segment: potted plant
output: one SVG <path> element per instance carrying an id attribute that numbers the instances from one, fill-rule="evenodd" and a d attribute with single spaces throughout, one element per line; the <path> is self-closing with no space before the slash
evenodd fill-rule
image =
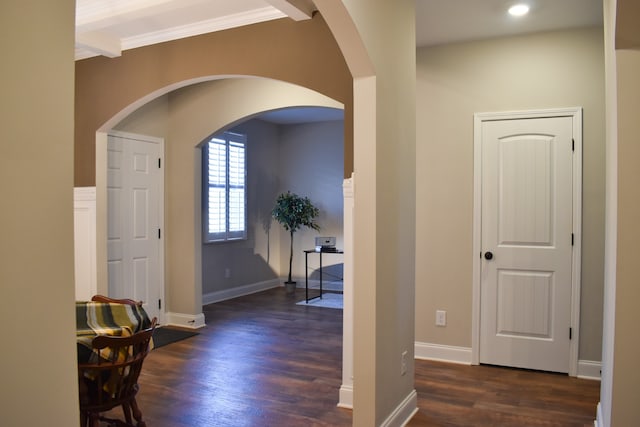
<path id="1" fill-rule="evenodd" d="M 319 225 L 314 221 L 320 211 L 313 205 L 308 197 L 303 197 L 289 191 L 279 195 L 272 211 L 272 217 L 284 227 L 284 229 L 290 233 L 290 252 L 288 278 L 285 287 L 288 293 L 294 293 L 296 282 L 292 281 L 293 240 L 294 233 L 303 226 L 318 230 L 320 229 Z"/>

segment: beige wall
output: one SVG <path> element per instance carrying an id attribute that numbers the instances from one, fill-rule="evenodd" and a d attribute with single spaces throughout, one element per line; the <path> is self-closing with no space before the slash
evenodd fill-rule
<path id="1" fill-rule="evenodd" d="M 357 385 L 354 391 L 354 424 L 360 426 L 377 425 L 402 403 L 410 412 L 416 405 L 413 390 L 414 287 L 415 235 L 415 53 L 414 2 L 409 0 L 399 2 L 352 0 L 342 2 L 318 0 L 316 4 L 329 23 L 331 34 L 323 33 L 310 40 L 298 39 L 305 50 L 285 50 L 281 58 L 269 57 L 267 64 L 276 64 L 282 76 L 277 78 L 308 86 L 345 103 L 345 175 L 356 169 L 357 182 L 354 203 L 355 240 L 358 246 L 354 252 L 354 279 L 359 290 L 354 309 L 354 381 Z M 101 63 L 92 65 L 94 72 L 85 69 L 84 81 L 77 83 L 84 88 L 83 102 L 78 102 L 76 112 L 84 108 L 102 110 L 102 105 L 93 105 L 102 97 L 90 92 L 95 85 L 106 98 L 121 79 L 126 83 L 124 89 L 136 91 L 131 98 L 120 91 L 118 102 L 110 101 L 102 120 L 96 112 L 76 131 L 76 154 L 91 162 L 92 156 L 81 152 L 91 148 L 93 130 L 116 112 L 126 116 L 126 106 L 162 87 L 160 79 L 150 79 L 156 73 L 144 63 L 113 70 Z M 345 80 L 344 62 L 332 69 L 323 54 L 334 52 L 334 41 L 338 41 L 351 75 Z M 255 61 L 263 56 L 260 50 L 255 58 L 229 39 L 230 55 L 242 54 L 238 61 Z M 300 80 L 331 80 L 340 96 L 316 83 L 306 85 Z M 404 350 L 408 353 L 408 371 L 406 375 L 399 374 L 400 356 Z M 187 261 L 191 261 L 192 243 L 187 240 L 174 244 L 175 249 L 185 248 Z M 185 164 L 196 160 L 192 152 L 174 157 Z M 180 206 L 193 206 L 194 194 L 188 191 Z M 282 43 L 297 35 L 286 30 L 279 33 Z M 300 60 L 300 54 L 313 51 L 308 62 Z M 176 190 L 195 178 L 191 176 L 178 183 Z M 377 158 L 385 158 L 385 168 L 377 168 Z M 191 228 L 179 237 L 187 239 L 195 233 Z M 173 66 L 180 67 L 180 51 L 175 51 L 173 56 L 178 62 Z M 268 37 L 264 42 L 270 47 L 278 43 Z M 357 117 L 351 106 L 356 103 L 360 111 Z M 291 59 L 298 61 L 287 69 L 286 62 Z M 180 275 L 190 281 L 189 270 Z M 80 171 L 91 180 L 92 172 Z M 308 66 L 308 74 L 301 69 L 302 65 Z M 193 56 L 196 61 L 207 55 Z M 187 210 L 184 214 L 189 217 L 194 213 Z M 396 254 L 393 258 L 388 256 L 390 250 Z M 317 24 L 320 14 L 311 21 Z M 100 82 L 92 81 L 94 77 L 101 77 Z M 117 73 L 116 78 L 103 77 Z M 353 134 L 348 127 L 353 122 Z M 135 51 L 147 52 L 146 48 Z M 379 238 L 380 248 L 375 245 Z M 77 169 L 83 168 L 76 162 Z"/>
<path id="2" fill-rule="evenodd" d="M 312 20 L 298 22 L 282 19 L 130 50 L 118 58 L 97 57 L 76 62 L 75 143 L 75 185 L 82 186 L 90 185 L 103 186 L 106 173 L 103 165 L 96 165 L 96 157 L 104 162 L 104 153 L 96 153 L 96 145 L 103 149 L 104 142 L 101 135 L 96 143 L 96 131 L 105 132 L 141 106 L 169 91 L 184 87 L 184 91 L 173 93 L 171 97 L 190 97 L 201 102 L 196 108 L 170 99 L 169 123 L 165 153 L 167 157 L 165 191 L 172 201 L 166 205 L 165 222 L 166 295 L 168 307 L 172 312 L 194 314 L 201 312 L 200 212 L 195 211 L 195 200 L 199 199 L 200 188 L 193 185 L 200 173 L 199 154 L 192 141 L 201 141 L 211 133 L 212 123 L 205 127 L 172 126 L 170 122 L 187 123 L 195 121 L 211 108 L 220 108 L 217 125 L 221 127 L 254 113 L 256 102 L 268 110 L 273 103 L 278 109 L 283 96 L 278 91 L 262 87 L 242 98 L 231 95 L 233 88 L 221 83 L 228 91 L 229 104 L 223 107 L 206 104 L 193 84 L 225 76 L 257 76 L 286 81 L 316 90 L 343 103 L 345 110 L 345 171 L 351 171 L 352 153 L 352 130 L 350 118 L 352 114 L 352 80 L 343 58 L 322 16 L 316 15 Z M 106 287 L 106 271 L 99 266 L 106 264 L 105 204 L 98 189 L 98 290 Z M 172 145 L 170 141 L 181 141 Z"/>
<path id="3" fill-rule="evenodd" d="M 296 79 L 330 78 L 344 83 L 344 69 L 337 67 L 332 74 L 323 55 L 333 49 L 334 36 L 342 50 L 352 76 L 339 88 L 347 91 L 338 96 L 318 85 L 308 85 L 345 103 L 345 175 L 350 173 L 350 123 L 354 124 L 354 141 L 359 140 L 359 146 L 353 148 L 353 167 L 359 180 L 354 199 L 357 249 L 354 253 L 354 277 L 359 290 L 354 311 L 354 358 L 356 387 L 354 393 L 354 424 L 360 426 L 377 425 L 413 393 L 413 328 L 415 209 L 414 195 L 415 183 L 415 57 L 414 1 L 397 2 L 353 0 L 341 2 L 319 0 L 317 5 L 330 23 L 332 36 L 329 45 L 319 46 L 319 40 L 300 40 L 307 50 L 313 45 L 313 59 L 308 62 L 309 74 L 300 69 L 301 61 L 289 68 L 272 57 L 268 58 L 270 64 L 278 63 L 278 70 L 283 70 L 281 79 L 303 84 Z M 103 109 L 93 103 L 102 98 L 90 92 L 95 85 L 105 95 L 118 86 L 117 79 L 124 79 L 126 90 L 135 90 L 130 100 L 120 92 L 118 102 L 110 101 L 102 118 L 96 114 L 83 123 L 76 136 L 76 153 L 90 162 L 92 156 L 81 152 L 91 148 L 93 130 L 116 112 L 126 116 L 125 106 L 160 88 L 158 78 L 150 84 L 143 79 L 155 74 L 144 63 L 114 71 L 119 75 L 116 79 L 102 78 L 100 82 L 92 81 L 93 77 L 103 77 L 114 72 L 102 63 L 87 73 L 79 84 L 86 92 L 76 108 Z M 403 351 L 408 351 L 408 374 L 403 376 L 399 374 L 400 356 Z M 193 150 L 175 156 L 176 161 L 185 164 L 196 161 Z M 230 39 L 231 55 L 241 51 L 244 59 L 257 60 Z M 175 243 L 175 250 L 185 247 L 188 261 L 193 251 L 191 241 Z M 187 191 L 181 206 L 193 206 L 194 193 Z M 300 60 L 299 51 L 287 50 L 283 59 Z M 377 169 L 376 158 L 385 158 L 385 168 Z M 361 111 L 355 118 L 355 110 L 350 109 L 353 98 Z M 175 190 L 183 189 L 192 176 L 178 183 Z M 283 30 L 280 34 L 286 42 L 293 35 Z M 415 393 L 405 410 L 415 408 Z M 185 230 L 181 237 L 190 238 L 195 230 Z M 273 48 L 274 40 L 268 39 L 264 42 Z M 92 172 L 80 171 L 91 179 Z M 185 216 L 190 217 L 193 213 L 186 209 Z M 388 256 L 390 250 L 394 251 L 395 257 Z M 360 31 L 366 44 L 361 44 Z M 374 63 L 378 74 L 373 74 Z M 379 238 L 380 248 L 375 247 Z"/>
<path id="4" fill-rule="evenodd" d="M 179 87 L 220 76 L 257 76 L 286 81 L 310 88 L 338 100 L 344 104 L 348 125 L 345 129 L 345 174 L 352 170 L 351 86 L 352 80 L 340 51 L 321 16 L 317 14 L 313 19 L 300 22 L 283 19 L 192 37 L 126 51 L 118 58 L 95 57 L 76 62 L 75 147 L 75 186 L 95 186 L 95 131 L 107 130 L 136 109 L 161 95 Z"/>
<path id="5" fill-rule="evenodd" d="M 316 92 L 294 85 L 269 79 L 247 78 L 237 78 L 206 82 L 182 88 L 148 104 L 134 113 L 117 126 L 119 130 L 139 133 L 150 132 L 151 136 L 165 137 L 165 291 L 168 310 L 175 313 L 196 314 L 201 312 L 202 300 L 202 252 L 200 226 L 200 151 L 197 147 L 205 138 L 218 131 L 227 129 L 249 117 L 264 111 L 292 106 L 314 105 L 341 108 L 342 104 Z M 279 234 L 273 234 L 272 247 L 279 247 Z M 279 260 L 276 256 L 271 262 L 277 264 Z"/>
<path id="6" fill-rule="evenodd" d="M 614 6 L 616 12 L 615 17 L 616 21 L 615 32 L 615 49 L 640 49 L 640 32 L 638 29 L 638 19 L 640 16 L 640 4 L 635 0 L 616 0 Z M 608 0 L 604 2 L 608 4 Z"/>
<path id="7" fill-rule="evenodd" d="M 602 28 L 540 34 L 419 49 L 417 60 L 417 176 L 416 207 L 417 213 L 416 236 L 416 341 L 471 348 L 472 302 L 473 114 L 479 112 L 537 109 L 580 106 L 584 108 L 583 173 L 583 240 L 580 359 L 601 361 L 604 230 L 604 68 Z M 447 324 L 444 328 L 434 326 L 436 309 L 447 310 Z"/>
<path id="8" fill-rule="evenodd" d="M 75 425 L 77 421 L 75 374 L 72 331 L 73 270 L 72 253 L 71 167 L 72 157 L 67 145 L 72 138 L 70 112 L 72 70 L 65 69 L 72 66 L 73 2 L 62 0 L 54 3 L 39 0 L 37 9 L 27 9 L 21 1 L 3 2 L 0 21 L 7 32 L 20 35 L 21 49 L 14 50 L 15 37 L 1 39 L 6 63 L 0 70 L 3 96 L 1 105 L 5 133 L 4 154 L 0 159 L 2 177 L 20 176 L 15 180 L 2 179 L 0 192 L 7 204 L 22 206 L 26 212 L 37 212 L 37 207 L 26 204 L 22 194 L 29 193 L 40 208 L 44 200 L 49 212 L 44 225 L 50 233 L 46 240 L 33 225 L 36 220 L 12 210 L 3 210 L 0 223 L 10 226 L 3 230 L 1 283 L 21 283 L 20 287 L 3 286 L 2 323 L 11 325 L 20 316 L 22 327 L 10 335 L 17 347 L 3 358 L 3 376 L 6 386 L 2 388 L 3 422 L 9 426 L 45 425 L 53 418 L 62 425 Z M 630 236 L 618 248 L 622 258 L 618 315 L 620 335 L 616 341 L 616 358 L 614 416 L 617 425 L 630 425 L 638 419 L 637 393 L 639 381 L 632 373 L 636 371 L 634 362 L 638 360 L 634 326 L 638 323 L 637 308 L 628 305 L 637 299 L 637 282 L 627 269 L 627 264 L 635 259 L 638 226 L 622 213 L 620 220 L 627 226 L 619 231 Z M 379 345 L 389 345 L 395 349 L 406 343 L 405 335 L 411 329 L 392 306 L 389 314 L 382 314 L 365 299 L 359 306 L 357 336 L 365 335 L 364 348 L 357 353 L 358 375 L 363 375 L 376 358 L 365 354 L 380 336 Z M 39 317 L 25 317 L 11 301 L 28 299 L 33 310 L 46 311 L 50 319 L 60 326 L 61 334 L 41 336 L 52 358 L 63 361 L 56 370 L 49 369 L 31 349 L 32 338 L 21 331 L 25 329 L 40 330 L 41 324 Z M 348 1 L 364 34 L 369 27 L 382 32 L 385 9 L 367 8 L 369 2 L 362 0 Z M 621 59 L 621 82 L 619 93 L 623 95 L 628 87 L 637 88 L 637 76 L 640 72 L 636 53 L 626 52 Z M 637 120 L 629 119 L 639 110 L 634 100 L 625 97 L 619 106 L 626 118 L 620 121 L 622 135 L 636 134 Z M 630 156 L 622 166 L 621 177 L 637 179 L 630 170 L 637 167 L 637 152 L 624 135 L 620 157 Z M 375 409 L 377 401 L 359 410 L 361 425 L 366 425 L 367 412 L 383 413 L 397 398 L 384 392 L 379 410 Z M 370 333 L 363 323 L 369 321 L 375 331 L 376 323 L 391 320 L 389 328 L 397 329 L 398 341 Z M 46 190 L 39 190 L 34 178 L 22 179 L 27 166 L 48 172 Z M 620 206 L 633 208 L 630 213 L 638 216 L 631 201 L 637 199 L 637 187 L 622 186 Z M 76 185 L 92 185 L 92 165 L 85 167 L 76 163 Z M 91 146 L 76 146 L 76 158 L 92 163 Z M 385 286 L 397 290 L 406 288 L 394 284 L 363 283 L 359 286 L 370 286 L 375 299 L 377 286 Z M 378 380 L 358 376 L 360 387 L 373 383 L 373 393 L 383 394 L 377 390 Z M 389 304 L 403 303 L 409 293 L 392 291 L 394 298 Z M 361 159 L 361 173 L 370 174 L 369 156 Z M 360 78 L 367 67 L 356 61 L 353 73 Z M 89 125 L 89 141 L 96 123 L 103 123 L 101 118 L 78 125 Z M 105 99 L 89 96 L 83 110 Z M 58 385 L 56 394 L 40 386 L 42 382 Z M 31 147 L 47 155 L 39 157 L 24 148 L 27 144 Z M 34 128 L 32 118 L 37 111 L 41 126 Z M 370 83 L 363 80 L 356 82 L 357 91 Z M 126 100 L 111 111 L 119 111 L 130 102 Z M 371 185 L 363 184 L 362 191 L 376 191 Z M 33 269 L 33 258 L 37 259 L 42 269 Z M 17 151 L 10 141 L 23 142 Z M 389 59 L 394 57 L 392 45 L 387 52 Z M 39 411 L 32 411 L 33 402 L 38 402 Z M 42 29 L 47 29 L 47 39 L 41 37 Z M 380 102 L 390 101 L 393 97 L 381 97 Z M 390 373 L 393 367 L 381 361 Z M 636 91 L 632 88 L 628 96 L 635 96 Z M 103 91 L 113 87 L 101 84 Z M 35 248 L 30 242 L 41 242 Z M 358 213 L 360 221 L 366 213 Z"/>
<path id="9" fill-rule="evenodd" d="M 9 0 L 0 5 L 0 48 L 3 54 L 0 76 L 0 117 L 3 131 L 0 160 L 0 195 L 2 202 L 0 213 L 0 324 L 4 326 L 0 373 L 2 384 L 0 391 L 0 424 L 5 427 L 49 425 L 71 426 L 78 425 L 78 398 L 75 335 L 73 240 L 73 73 L 74 2 L 67 0 L 55 1 L 43 0 L 28 2 Z"/>
<path id="10" fill-rule="evenodd" d="M 136 110 L 123 119 L 112 128 L 116 130 L 161 138 L 163 138 L 168 134 L 169 116 L 169 94 L 165 94 L 149 102 Z"/>
<path id="11" fill-rule="evenodd" d="M 415 21 L 414 2 L 409 0 L 390 2 L 386 0 L 344 0 L 345 4 L 360 36 L 340 38 L 342 31 L 332 28 L 346 56 L 352 73 L 356 79 L 354 83 L 354 286 L 356 291 L 354 301 L 354 426 L 380 425 L 401 404 L 410 409 L 416 403 L 412 400 L 413 392 L 414 302 L 415 220 Z M 358 54 L 350 51 L 361 38 L 376 75 L 370 78 L 368 65 Z M 406 351 L 408 356 L 408 373 L 400 375 L 401 354 Z"/>
<path id="12" fill-rule="evenodd" d="M 618 90 L 617 97 L 618 131 L 617 150 L 618 173 L 617 236 L 617 260 L 615 294 L 615 329 L 613 365 L 605 367 L 613 371 L 613 380 L 611 414 L 611 426 L 628 426 L 637 424 L 640 417 L 640 371 L 637 366 L 640 356 L 640 345 L 638 329 L 640 322 L 640 313 L 637 303 L 640 299 L 640 282 L 638 278 L 638 260 L 640 260 L 640 227 L 638 223 L 640 216 L 640 147 L 639 139 L 640 130 L 640 50 L 617 50 L 617 68 Z"/>

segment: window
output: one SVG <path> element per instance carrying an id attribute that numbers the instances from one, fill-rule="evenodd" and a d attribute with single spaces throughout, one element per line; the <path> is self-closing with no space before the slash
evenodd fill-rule
<path id="1" fill-rule="evenodd" d="M 246 136 L 229 132 L 225 132 L 211 138 L 203 147 L 203 201 L 204 213 L 203 218 L 204 242 L 214 242 L 243 239 L 246 237 Z"/>

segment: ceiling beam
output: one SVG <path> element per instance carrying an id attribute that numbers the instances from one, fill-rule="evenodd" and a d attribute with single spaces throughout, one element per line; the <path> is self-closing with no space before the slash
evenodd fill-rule
<path id="1" fill-rule="evenodd" d="M 176 9 L 183 6 L 188 0 L 114 0 L 110 1 L 90 0 L 77 0 L 76 13 L 76 28 L 83 32 L 94 31 L 123 22 L 123 17 L 127 17 L 128 20 L 147 17 L 152 17 L 163 11 Z M 193 3 L 194 0 L 190 0 L 189 3 Z"/>
<path id="2" fill-rule="evenodd" d="M 298 21 L 311 19 L 315 8 L 312 0 L 265 0 L 271 5 L 294 20 Z"/>
<path id="3" fill-rule="evenodd" d="M 121 56 L 122 50 L 121 42 L 119 38 L 113 36 L 103 32 L 94 31 L 90 32 L 80 33 L 76 34 L 76 47 L 80 47 L 101 55 L 112 58 Z"/>

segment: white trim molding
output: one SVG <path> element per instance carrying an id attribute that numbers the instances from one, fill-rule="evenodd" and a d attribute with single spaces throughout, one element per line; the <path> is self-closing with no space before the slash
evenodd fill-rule
<path id="1" fill-rule="evenodd" d="M 355 173 L 352 173 L 351 177 L 343 180 L 343 242 L 344 248 L 343 267 L 343 341 L 342 364 L 342 383 L 340 389 L 338 407 L 353 409 L 353 397 L 354 387 L 353 378 L 354 374 L 353 361 L 353 330 L 354 276 L 353 272 L 354 258 L 354 205 L 355 183 Z"/>
<path id="2" fill-rule="evenodd" d="M 472 349 L 468 347 L 451 346 L 420 342 L 415 342 L 415 348 L 414 350 L 416 359 L 430 360 L 461 364 L 470 365 L 472 364 Z"/>
<path id="3" fill-rule="evenodd" d="M 385 420 L 380 426 L 383 427 L 400 427 L 405 426 L 418 411 L 417 402 L 417 393 L 414 388 Z"/>
<path id="4" fill-rule="evenodd" d="M 600 401 L 597 406 L 597 416 L 596 427 L 610 427 L 612 415 L 614 362 L 616 333 L 616 322 L 617 270 L 618 202 L 618 110 L 617 54 L 615 50 L 617 1 L 611 0 L 603 1 L 604 33 L 605 99 L 605 203 L 604 280 L 603 313 L 602 354 L 602 367 L 600 397 Z"/>
<path id="5" fill-rule="evenodd" d="M 139 16 L 154 17 L 148 11 L 158 11 L 158 0 L 148 0 L 144 2 L 130 2 L 135 4 L 131 6 L 121 1 L 122 6 L 114 8 L 110 1 L 108 5 L 101 4 L 97 7 L 83 7 L 77 13 L 75 59 L 80 60 L 100 55 L 107 54 L 111 57 L 120 56 L 122 51 L 150 45 L 228 29 L 287 17 L 286 13 L 277 7 L 269 6 L 244 12 L 197 21 L 162 29 L 148 28 L 152 31 L 138 33 L 125 37 L 108 30 L 113 28 L 112 24 L 117 15 L 125 13 Z M 300 20 L 304 19 L 304 12 L 295 6 L 286 10 Z M 165 1 L 166 5 L 160 9 L 166 10 L 177 5 L 178 1 L 169 2 Z M 154 3 L 155 8 L 147 7 L 144 3 Z M 94 2 L 94 4 L 103 3 L 108 2 Z M 109 39 L 106 43 L 105 38 Z"/>
<path id="6" fill-rule="evenodd" d="M 348 409 L 353 409 L 353 386 L 351 385 L 342 384 L 339 391 L 339 401 L 337 405 L 338 407 Z"/>
<path id="7" fill-rule="evenodd" d="M 415 342 L 415 359 L 440 361 L 450 363 L 472 365 L 472 349 L 467 347 L 452 346 L 420 342 Z M 582 379 L 595 380 L 599 381 L 601 376 L 601 361 L 578 360 L 577 377 Z"/>
<path id="8" fill-rule="evenodd" d="M 598 402 L 597 407 L 596 420 L 594 420 L 594 427 L 605 427 L 604 420 L 603 422 L 604 415 L 603 415 L 601 402 Z"/>
<path id="9" fill-rule="evenodd" d="M 218 291 L 208 293 L 203 295 L 202 304 L 205 305 L 223 301 L 259 292 L 277 287 L 282 284 L 279 278 L 269 280 Z"/>
<path id="10" fill-rule="evenodd" d="M 187 314 L 181 313 L 167 312 L 165 315 L 166 323 L 164 324 L 169 325 L 176 326 L 193 329 L 199 329 L 206 326 L 205 321 L 205 317 L 203 313 L 195 314 Z"/>
<path id="11" fill-rule="evenodd" d="M 98 294 L 97 275 L 97 260 L 96 227 L 97 216 L 96 212 L 96 187 L 74 187 L 74 261 L 75 283 L 75 296 L 77 301 L 90 300 L 92 296 Z"/>
<path id="12" fill-rule="evenodd" d="M 74 187 L 74 201 L 86 201 L 95 202 L 96 198 L 96 186 L 92 187 Z"/>
<path id="13" fill-rule="evenodd" d="M 473 229 L 472 258 L 472 286 L 473 290 L 472 305 L 472 335 L 471 364 L 480 364 L 480 309 L 481 305 L 480 296 L 481 260 L 479 256 L 481 252 L 481 216 L 482 190 L 481 186 L 482 176 L 482 123 L 486 121 L 548 117 L 573 117 L 572 129 L 574 141 L 572 206 L 573 210 L 572 220 L 574 241 L 572 257 L 572 288 L 570 314 L 572 333 L 569 350 L 569 376 L 578 376 L 578 361 L 580 318 L 581 270 L 582 204 L 582 107 L 570 107 L 566 108 L 479 113 L 474 114 L 474 186 L 473 209 Z"/>
<path id="14" fill-rule="evenodd" d="M 602 364 L 600 361 L 578 360 L 578 366 L 577 377 L 583 379 L 594 380 L 601 381 L 601 374 Z"/>
<path id="15" fill-rule="evenodd" d="M 201 21 L 145 33 L 122 38 L 122 50 L 127 50 L 136 48 L 165 42 L 238 27 L 282 18 L 287 16 L 283 12 L 273 7 L 265 7 L 260 9 L 228 15 L 223 17 L 217 17 Z"/>

